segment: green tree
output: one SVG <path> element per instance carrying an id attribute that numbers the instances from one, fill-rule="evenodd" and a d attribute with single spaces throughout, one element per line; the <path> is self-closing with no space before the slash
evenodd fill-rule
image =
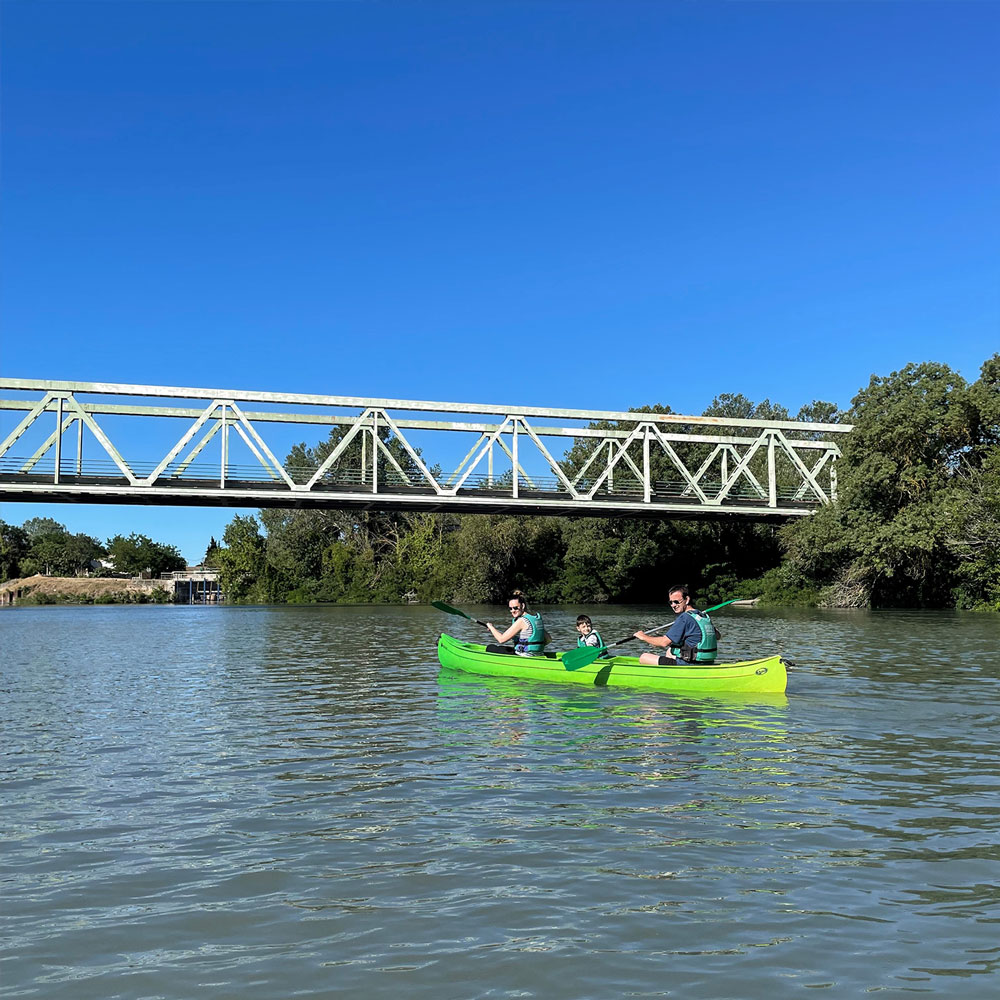
<path id="1" fill-rule="evenodd" d="M 976 415 L 976 435 L 974 443 L 956 470 L 957 492 L 955 503 L 954 531 L 948 542 L 948 548 L 957 567 L 958 582 L 956 597 L 959 606 L 1000 609 L 1000 354 L 996 354 L 983 363 L 980 379 L 970 387 L 969 398 Z"/>
<path id="2" fill-rule="evenodd" d="M 20 560 L 20 571 L 25 575 L 36 573 L 60 576 L 74 575 L 89 570 L 91 564 L 105 554 L 105 550 L 97 540 L 83 533 L 71 535 L 62 524 L 48 518 L 35 518 L 25 522 L 24 532 L 29 544 L 28 551 Z"/>
<path id="3" fill-rule="evenodd" d="M 392 564 L 382 583 L 382 593 L 387 601 L 395 601 L 406 595 L 413 595 L 417 600 L 428 602 L 446 591 L 450 582 L 446 566 L 447 542 L 445 532 L 446 519 L 439 515 L 423 513 L 411 516 L 407 524 L 407 530 L 400 535 L 394 549 Z"/>
<path id="4" fill-rule="evenodd" d="M 260 512 L 260 520 L 266 534 L 266 556 L 269 564 L 285 578 L 292 589 L 305 586 L 322 578 L 325 553 L 329 547 L 341 541 L 352 532 L 355 513 L 343 511 L 268 509 Z"/>
<path id="5" fill-rule="evenodd" d="M 156 576 L 166 572 L 181 570 L 185 568 L 185 561 L 176 547 L 155 542 L 143 534 L 133 533 L 127 536 L 117 535 L 107 541 L 107 552 L 117 572 L 137 575 L 146 572 Z"/>
<path id="6" fill-rule="evenodd" d="M 207 567 L 217 567 L 218 563 L 218 557 L 222 547 L 212 535 L 201 564 Z"/>
<path id="7" fill-rule="evenodd" d="M 236 515 L 226 528 L 223 537 L 223 546 L 218 555 L 220 574 L 220 585 L 227 601 L 235 603 L 266 603 L 284 599 L 287 587 L 278 574 L 267 562 L 265 538 L 260 534 L 258 522 L 252 515 Z"/>
<path id="8" fill-rule="evenodd" d="M 855 428 L 845 441 L 839 469 L 839 503 L 785 528 L 783 536 L 793 567 L 814 581 L 833 585 L 828 597 L 831 603 L 847 605 L 944 605 L 950 603 L 957 571 L 949 543 L 960 533 L 959 514 L 961 484 L 955 475 L 977 444 L 978 416 L 965 381 L 944 364 L 911 364 L 887 377 L 873 376 L 868 386 L 854 398 L 850 418 Z"/>
<path id="9" fill-rule="evenodd" d="M 845 423 L 846 413 L 838 408 L 836 404 L 824 401 L 814 400 L 813 402 L 802 406 L 796 415 L 796 420 L 820 423 Z"/>
<path id="10" fill-rule="evenodd" d="M 65 534 L 67 530 L 65 526 L 51 518 L 45 517 L 36 517 L 25 520 L 22 526 L 22 529 L 26 534 L 30 541 L 49 534 Z"/>
<path id="11" fill-rule="evenodd" d="M 8 524 L 0 519 L 0 582 L 19 578 L 21 574 L 21 562 L 27 557 L 30 547 L 30 539 L 24 528 Z"/>
<path id="12" fill-rule="evenodd" d="M 565 547 L 562 536 L 562 523 L 559 519 L 491 514 L 463 516 L 453 537 L 454 551 L 453 597 L 469 602 L 501 603 L 514 588 L 524 590 L 532 601 L 542 603 L 558 599 L 561 593 L 560 577 Z"/>

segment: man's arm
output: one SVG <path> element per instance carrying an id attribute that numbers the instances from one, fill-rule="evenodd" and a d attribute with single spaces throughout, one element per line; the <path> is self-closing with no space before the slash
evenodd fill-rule
<path id="1" fill-rule="evenodd" d="M 634 632 L 634 637 L 655 647 L 668 647 L 673 645 L 667 635 L 650 635 L 642 631 Z"/>
<path id="2" fill-rule="evenodd" d="M 650 635 L 642 631 L 635 633 L 635 637 L 653 646 L 661 648 L 668 648 L 681 645 L 684 633 L 684 618 L 689 616 L 681 615 L 670 627 L 664 635 Z"/>

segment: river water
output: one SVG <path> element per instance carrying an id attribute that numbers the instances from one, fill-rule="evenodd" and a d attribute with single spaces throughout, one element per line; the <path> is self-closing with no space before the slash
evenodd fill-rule
<path id="1" fill-rule="evenodd" d="M 726 610 L 716 613 L 730 657 L 778 650 L 796 661 L 786 697 L 726 700 L 469 678 L 439 671 L 434 650 L 438 631 L 480 639 L 478 625 L 422 607 L 140 607 L 26 607 L 1 612 L 2 890 L 0 990 L 5 998 L 265 998 L 355 996 L 429 999 L 653 997 L 771 1000 L 812 994 L 993 998 L 1000 986 L 1000 618 L 952 613 Z M 663 607 L 586 608 L 607 637 L 670 620 Z M 569 640 L 578 608 L 544 608 L 550 632 Z M 503 607 L 466 609 L 476 617 L 505 621 Z"/>

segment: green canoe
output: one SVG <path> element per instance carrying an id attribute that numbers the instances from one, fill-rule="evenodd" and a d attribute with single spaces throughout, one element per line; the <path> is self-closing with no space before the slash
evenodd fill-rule
<path id="1" fill-rule="evenodd" d="M 480 644 L 461 642 L 446 634 L 441 634 L 438 646 L 438 655 L 442 667 L 476 674 L 565 683 L 593 685 L 600 671 L 608 686 L 649 689 L 669 692 L 706 694 L 781 693 L 785 691 L 787 680 L 785 662 L 778 656 L 736 663 L 698 664 L 664 667 L 641 665 L 636 657 L 619 656 L 597 660 L 592 664 L 574 671 L 566 670 L 561 661 L 562 654 L 532 657 L 490 653 Z"/>

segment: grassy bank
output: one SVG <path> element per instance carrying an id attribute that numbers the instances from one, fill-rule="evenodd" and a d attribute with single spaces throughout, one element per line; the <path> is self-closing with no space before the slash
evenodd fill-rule
<path id="1" fill-rule="evenodd" d="M 135 580 L 115 578 L 49 577 L 38 574 L 34 576 L 8 581 L 0 586 L 3 603 L 10 605 L 93 604 L 128 604 L 171 603 L 173 594 L 158 581 Z"/>

